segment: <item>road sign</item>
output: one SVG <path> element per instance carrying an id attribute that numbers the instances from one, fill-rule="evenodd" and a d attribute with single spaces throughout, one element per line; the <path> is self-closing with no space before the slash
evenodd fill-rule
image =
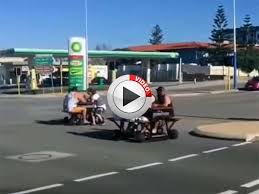
<path id="1" fill-rule="evenodd" d="M 53 66 L 54 60 L 52 55 L 36 55 L 33 60 L 33 62 L 34 66 Z"/>
<path id="2" fill-rule="evenodd" d="M 54 68 L 50 66 L 36 66 L 35 69 L 36 72 L 43 75 L 47 75 L 53 73 Z"/>

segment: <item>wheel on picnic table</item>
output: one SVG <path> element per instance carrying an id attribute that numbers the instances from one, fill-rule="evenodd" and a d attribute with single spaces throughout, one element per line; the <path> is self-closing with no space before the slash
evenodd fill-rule
<path id="1" fill-rule="evenodd" d="M 144 132 L 145 131 L 144 128 L 145 127 L 143 123 L 136 123 L 138 122 L 134 123 L 132 127 L 134 128 L 132 129 L 134 132 L 134 138 L 137 142 L 141 143 L 145 141 L 146 140 L 146 136 Z"/>
<path id="2" fill-rule="evenodd" d="M 104 125 L 105 124 L 105 120 L 103 116 L 100 114 L 96 114 L 95 117 L 95 121 L 97 125 Z"/>
<path id="3" fill-rule="evenodd" d="M 69 117 L 64 117 L 64 122 L 65 124 L 69 124 Z"/>
<path id="4" fill-rule="evenodd" d="M 179 132 L 175 129 L 172 129 L 168 130 L 168 137 L 171 139 L 177 139 L 179 136 Z"/>
<path id="5" fill-rule="evenodd" d="M 113 139 L 116 140 L 116 141 L 121 139 L 122 138 L 122 134 L 120 130 L 114 130 Z"/>
<path id="6" fill-rule="evenodd" d="M 83 125 L 84 123 L 82 118 L 77 115 L 72 115 L 70 119 L 69 120 L 69 125 L 74 125 L 72 126 L 77 125 Z"/>
<path id="7" fill-rule="evenodd" d="M 135 138 L 136 142 L 141 143 L 145 141 L 146 140 L 146 136 L 141 132 L 137 132 L 135 135 Z"/>

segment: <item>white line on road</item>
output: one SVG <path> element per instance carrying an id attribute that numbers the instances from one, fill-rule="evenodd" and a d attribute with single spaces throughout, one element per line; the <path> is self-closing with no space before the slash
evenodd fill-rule
<path id="1" fill-rule="evenodd" d="M 253 186 L 259 185 L 259 179 L 252 181 L 243 185 L 240 186 L 242 187 L 248 188 L 255 187 Z"/>
<path id="2" fill-rule="evenodd" d="M 216 152 L 228 149 L 228 147 L 224 147 L 220 148 L 210 150 L 204 151 L 202 152 L 206 154 Z"/>
<path id="3" fill-rule="evenodd" d="M 249 193 L 247 194 L 259 194 L 259 190 L 256 190 L 256 191 Z"/>
<path id="4" fill-rule="evenodd" d="M 221 194 L 234 194 L 239 192 L 233 190 L 229 190 L 224 192 L 218 193 Z"/>
<path id="5" fill-rule="evenodd" d="M 108 172 L 110 173 L 105 173 L 91 176 L 83 178 L 73 180 L 76 182 L 79 182 L 86 181 L 99 178 L 107 176 L 116 175 L 114 174 L 119 174 L 119 172 Z"/>
<path id="6" fill-rule="evenodd" d="M 170 159 L 167 161 L 173 162 L 185 159 L 195 157 L 199 155 L 197 154 L 192 154 L 184 156 L 171 159 Z"/>
<path id="7" fill-rule="evenodd" d="M 26 194 L 34 192 L 46 190 L 59 187 L 63 186 L 63 184 L 55 184 L 47 186 L 37 188 L 24 191 L 12 193 L 13 194 Z"/>
<path id="8" fill-rule="evenodd" d="M 241 143 L 232 145 L 233 147 L 237 147 L 247 145 L 253 143 L 251 142 L 245 142 Z"/>
<path id="9" fill-rule="evenodd" d="M 141 169 L 151 167 L 158 165 L 164 164 L 160 162 L 155 162 L 157 163 L 152 163 L 140 166 L 138 166 L 126 169 L 128 171 L 138 170 Z"/>

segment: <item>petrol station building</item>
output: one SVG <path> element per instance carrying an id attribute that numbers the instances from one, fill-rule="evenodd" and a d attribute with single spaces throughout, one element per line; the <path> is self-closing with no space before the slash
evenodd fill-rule
<path id="1" fill-rule="evenodd" d="M 54 49 L 40 49 L 18 48 L 11 48 L 11 49 L 0 50 L 0 59 L 8 59 L 8 62 L 2 62 L 0 67 L 0 79 L 2 76 L 2 83 L 10 84 L 10 77 L 12 77 L 9 72 L 13 72 L 15 67 L 23 67 L 23 73 L 28 75 L 31 79 L 32 73 L 35 69 L 33 65 L 33 60 L 35 56 L 40 55 L 51 55 L 55 59 L 53 64 L 56 69 L 59 69 L 59 73 L 62 74 L 66 73 L 68 70 L 68 50 Z M 109 80 L 112 81 L 116 79 L 122 73 L 121 71 L 119 75 L 119 69 L 125 69 L 125 66 L 121 65 L 116 62 L 122 59 L 130 59 L 137 62 L 141 60 L 141 74 L 150 84 L 152 75 L 151 64 L 151 60 L 168 60 L 173 59 L 178 60 L 178 53 L 174 52 L 145 52 L 123 51 L 102 51 L 88 50 L 88 57 L 93 59 L 96 58 L 102 58 L 108 61 L 107 65 L 109 70 Z M 15 59 L 16 60 L 20 59 L 20 64 L 15 63 Z M 13 80 L 12 83 L 15 84 L 16 80 Z M 38 85 L 34 83 L 33 85 Z"/>

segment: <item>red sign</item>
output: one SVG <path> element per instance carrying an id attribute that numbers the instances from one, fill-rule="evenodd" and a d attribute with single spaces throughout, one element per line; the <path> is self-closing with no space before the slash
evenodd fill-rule
<path id="1" fill-rule="evenodd" d="M 133 81 L 137 82 L 144 88 L 146 95 L 146 97 L 152 97 L 152 93 L 151 89 L 146 81 L 140 77 L 139 77 L 135 75 L 130 75 L 130 80 Z"/>
<path id="2" fill-rule="evenodd" d="M 44 75 L 53 73 L 54 68 L 53 67 L 49 67 L 45 66 L 46 67 L 36 67 L 35 69 L 37 73 Z"/>

